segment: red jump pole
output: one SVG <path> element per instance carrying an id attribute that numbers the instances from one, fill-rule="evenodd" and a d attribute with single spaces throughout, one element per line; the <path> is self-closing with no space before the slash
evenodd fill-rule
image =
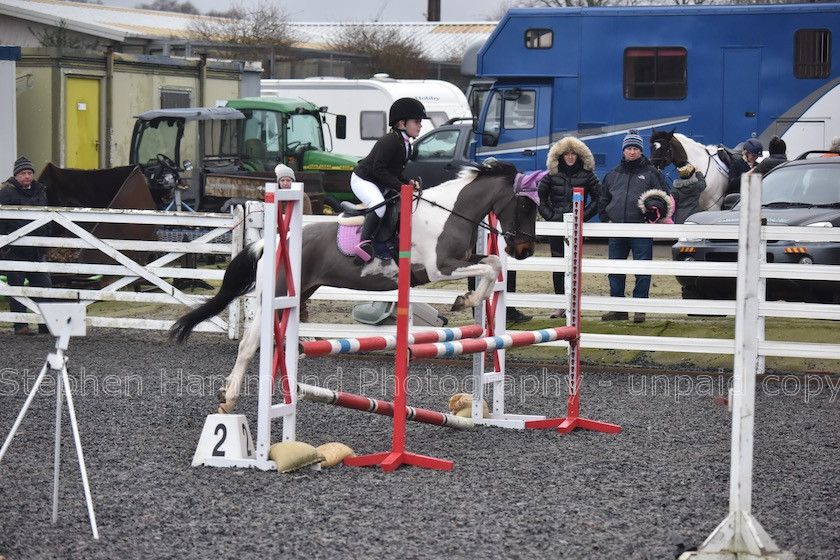
<path id="1" fill-rule="evenodd" d="M 332 390 L 316 386 L 298 383 L 298 398 L 312 402 L 316 402 L 393 417 L 394 409 L 393 403 L 350 393 Z M 462 417 L 421 408 L 406 406 L 406 419 L 412 421 L 457 429 L 467 429 L 475 427 L 471 418 Z"/>
<path id="2" fill-rule="evenodd" d="M 569 395 L 567 401 L 567 416 L 562 418 L 527 421 L 524 427 L 533 429 L 556 428 L 559 433 L 568 433 L 577 428 L 609 433 L 620 433 L 621 427 L 617 425 L 583 418 L 579 417 L 580 395 L 580 345 L 579 335 L 569 341 Z M 582 188 L 575 188 L 573 196 L 574 226 L 574 238 L 572 260 L 571 289 L 572 290 L 571 311 L 572 326 L 580 333 L 581 260 L 582 256 L 582 222 L 584 196 Z"/>
<path id="3" fill-rule="evenodd" d="M 384 471 L 393 471 L 403 464 L 441 470 L 452 470 L 454 463 L 450 461 L 410 453 L 405 450 L 406 422 L 406 381 L 409 361 L 408 344 L 411 265 L 411 232 L 413 189 L 410 185 L 401 185 L 401 208 L 398 279 L 397 330 L 397 342 L 395 358 L 395 382 L 392 451 L 345 459 L 344 464 L 354 466 L 369 466 L 379 464 Z"/>

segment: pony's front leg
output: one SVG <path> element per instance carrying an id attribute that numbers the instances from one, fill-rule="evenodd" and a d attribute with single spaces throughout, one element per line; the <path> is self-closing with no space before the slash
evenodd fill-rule
<path id="1" fill-rule="evenodd" d="M 259 346 L 260 340 L 260 319 L 261 309 L 257 307 L 254 318 L 244 335 L 239 345 L 236 362 L 223 387 L 218 390 L 217 397 L 219 404 L 218 413 L 231 413 L 239 396 L 244 378 L 249 364 Z"/>
<path id="2" fill-rule="evenodd" d="M 489 255 L 483 257 L 476 263 L 455 267 L 449 275 L 443 276 L 442 280 L 474 277 L 478 280 L 475 289 L 457 297 L 450 310 L 457 311 L 470 307 L 475 307 L 488 298 L 492 294 L 494 286 L 502 267 L 499 257 L 495 255 Z"/>

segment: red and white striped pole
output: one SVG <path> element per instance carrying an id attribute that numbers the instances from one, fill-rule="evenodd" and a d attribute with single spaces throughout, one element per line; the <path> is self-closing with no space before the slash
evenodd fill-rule
<path id="1" fill-rule="evenodd" d="M 406 408 L 406 382 L 409 359 L 408 349 L 409 313 L 411 273 L 411 232 L 413 189 L 411 185 L 401 185 L 401 209 L 398 275 L 397 332 L 397 341 L 395 357 L 395 383 L 392 448 L 390 452 L 381 453 L 345 459 L 344 464 L 352 466 L 367 466 L 379 464 L 384 471 L 393 471 L 403 464 L 442 470 L 451 470 L 455 464 L 451 461 L 405 452 Z"/>
<path id="2" fill-rule="evenodd" d="M 384 335 L 367 337 L 310 341 L 299 343 L 300 353 L 311 357 L 318 356 L 389 350 L 396 348 L 397 339 L 396 335 Z M 408 338 L 408 344 L 419 344 L 437 342 L 445 342 L 463 339 L 481 337 L 484 333 L 484 328 L 480 325 L 475 324 L 464 326 L 409 333 Z"/>
<path id="3" fill-rule="evenodd" d="M 529 331 L 508 332 L 504 335 L 448 342 L 441 342 L 422 344 L 416 344 L 409 346 L 409 352 L 412 359 L 434 358 L 455 356 L 463 354 L 472 354 L 497 350 L 539 344 L 559 340 L 573 340 L 577 338 L 578 330 L 574 327 L 568 326 Z"/>
<path id="4" fill-rule="evenodd" d="M 299 383 L 297 389 L 299 399 L 312 402 L 316 402 L 393 417 L 394 413 L 394 407 L 393 403 L 350 393 L 332 390 L 316 386 Z M 406 406 L 406 419 L 422 423 L 461 429 L 468 429 L 474 427 L 472 419 L 420 408 Z"/>

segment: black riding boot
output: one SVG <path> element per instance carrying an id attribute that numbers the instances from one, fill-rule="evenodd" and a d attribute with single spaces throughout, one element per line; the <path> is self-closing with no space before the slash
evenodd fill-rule
<path id="1" fill-rule="evenodd" d="M 355 249 L 356 256 L 354 260 L 357 265 L 362 265 L 373 258 L 373 245 L 372 240 L 381 219 L 373 212 L 369 212 L 366 216 L 360 232 L 360 243 Z"/>

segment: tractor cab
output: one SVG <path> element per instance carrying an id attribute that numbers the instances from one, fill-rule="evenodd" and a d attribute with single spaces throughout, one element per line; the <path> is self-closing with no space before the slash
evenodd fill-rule
<path id="1" fill-rule="evenodd" d="M 207 174 L 236 172 L 242 169 L 238 122 L 245 118 L 244 113 L 232 108 L 180 108 L 147 111 L 137 117 L 131 140 L 129 163 L 140 167 L 147 178 L 152 195 L 159 209 L 198 209 L 197 204 L 201 199 L 204 181 Z M 196 208 L 189 207 L 188 201 L 194 204 Z"/>

